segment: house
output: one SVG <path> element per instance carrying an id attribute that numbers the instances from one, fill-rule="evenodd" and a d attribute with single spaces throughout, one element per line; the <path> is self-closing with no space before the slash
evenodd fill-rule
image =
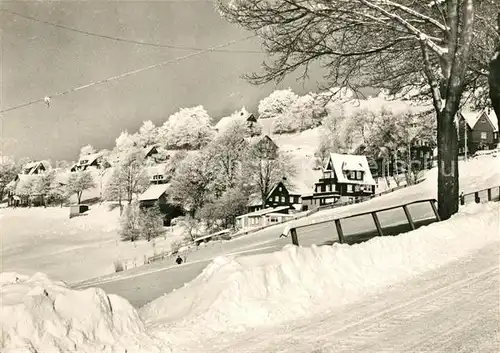
<path id="1" fill-rule="evenodd" d="M 151 146 L 147 146 L 143 149 L 144 159 L 153 158 L 153 159 L 155 158 L 154 156 L 158 154 L 158 151 L 157 146 L 153 145 L 149 145 Z"/>
<path id="2" fill-rule="evenodd" d="M 27 174 L 23 173 L 17 175 L 6 187 L 8 191 L 8 205 L 16 207 L 21 206 L 27 206 L 31 204 L 41 204 L 43 200 L 42 201 L 41 195 L 34 194 L 32 191 L 32 185 L 37 182 L 38 178 L 42 178 L 42 174 Z"/>
<path id="3" fill-rule="evenodd" d="M 168 182 L 169 180 L 167 177 L 166 170 L 167 164 L 165 163 L 160 163 L 162 164 L 158 164 L 151 166 L 145 168 L 150 182 L 152 184 L 164 184 Z"/>
<path id="4" fill-rule="evenodd" d="M 70 170 L 72 172 L 80 171 L 84 171 L 91 167 L 98 169 L 104 168 L 103 167 L 105 162 L 103 153 L 102 152 L 99 152 L 95 153 L 81 156 L 78 162 L 71 167 Z"/>
<path id="5" fill-rule="evenodd" d="M 279 147 L 267 134 L 262 136 L 256 136 L 245 139 L 254 153 L 255 153 L 262 158 L 272 159 L 276 158 Z"/>
<path id="6" fill-rule="evenodd" d="M 170 226 L 172 219 L 177 217 L 183 215 L 183 211 L 181 207 L 170 203 L 168 197 L 169 184 L 156 184 L 154 185 L 150 185 L 146 191 L 139 196 L 139 201 L 140 207 L 147 208 L 158 204 L 160 211 L 164 217 L 163 221 L 165 226 Z"/>
<path id="7" fill-rule="evenodd" d="M 254 114 L 250 113 L 243 107 L 239 112 L 236 112 L 230 116 L 224 117 L 219 120 L 213 129 L 217 132 L 223 131 L 233 124 L 231 123 L 238 122 L 243 125 L 243 123 L 246 127 L 250 136 L 255 136 L 260 134 L 261 128 L 258 123 L 256 118 L 255 118 Z"/>
<path id="8" fill-rule="evenodd" d="M 301 195 L 293 190 L 292 190 L 290 186 L 285 186 L 286 178 L 282 178 L 284 179 L 274 185 L 263 202 L 261 195 L 253 195 L 250 200 L 248 206 L 248 211 L 253 212 L 271 207 L 272 208 L 285 206 L 291 209 L 301 209 Z"/>
<path id="9" fill-rule="evenodd" d="M 280 223 L 294 218 L 295 216 L 292 214 L 288 214 L 289 206 L 280 206 L 275 208 L 267 208 L 252 212 L 236 217 L 236 228 L 239 229 L 255 228 Z"/>
<path id="10" fill-rule="evenodd" d="M 45 173 L 48 169 L 49 167 L 45 162 L 41 161 L 36 161 L 25 164 L 22 168 L 22 174 L 27 175 L 36 175 Z"/>
<path id="11" fill-rule="evenodd" d="M 341 197 L 348 200 L 360 197 L 369 196 L 375 194 L 375 183 L 366 156 L 362 155 L 352 155 L 331 153 L 327 159 L 323 169 L 323 175 L 315 185 L 312 201 L 312 206 L 318 206 L 336 203 Z"/>
<path id="12" fill-rule="evenodd" d="M 489 109 L 483 109 L 482 111 L 478 112 L 463 110 L 457 114 L 458 136 L 459 155 L 472 154 L 479 150 L 495 149 L 499 140 L 499 134 L 498 121 L 493 111 Z"/>

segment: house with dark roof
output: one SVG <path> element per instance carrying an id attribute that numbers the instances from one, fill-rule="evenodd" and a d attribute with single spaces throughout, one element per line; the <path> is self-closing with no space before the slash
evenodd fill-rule
<path id="1" fill-rule="evenodd" d="M 323 175 L 315 185 L 314 192 L 312 196 L 312 206 L 318 206 L 332 204 L 343 198 L 347 200 L 352 200 L 356 198 L 369 196 L 375 194 L 375 181 L 372 176 L 371 171 L 366 156 L 362 155 L 352 155 L 331 153 L 327 159 L 322 170 Z"/>
<path id="2" fill-rule="evenodd" d="M 291 186 L 286 186 L 286 180 L 285 178 L 273 186 L 267 195 L 265 201 L 262 200 L 262 196 L 256 194 L 251 197 L 248 204 L 248 212 L 253 212 L 264 209 L 271 208 L 281 207 L 285 206 L 292 210 L 301 210 L 301 197 L 300 193 L 296 192 Z"/>
<path id="3" fill-rule="evenodd" d="M 261 158 L 272 159 L 276 158 L 278 151 L 279 147 L 272 139 L 269 135 L 264 135 L 262 136 L 256 136 L 244 139 L 246 140 L 252 152 L 256 154 Z"/>
<path id="4" fill-rule="evenodd" d="M 478 112 L 463 110 L 457 114 L 458 138 L 459 155 L 472 154 L 480 150 L 487 150 L 496 148 L 499 141 L 499 132 L 498 121 L 493 110 L 487 109 L 483 109 L 482 111 Z"/>

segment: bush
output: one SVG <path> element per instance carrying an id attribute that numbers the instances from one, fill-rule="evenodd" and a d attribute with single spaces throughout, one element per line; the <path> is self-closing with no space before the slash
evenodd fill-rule
<path id="1" fill-rule="evenodd" d="M 120 228 L 119 232 L 121 236 L 122 240 L 127 240 L 134 241 L 140 238 L 140 227 L 139 223 L 140 215 L 140 211 L 139 207 L 137 203 L 132 203 L 126 207 L 124 212 L 121 217 L 120 222 Z"/>
<path id="2" fill-rule="evenodd" d="M 163 231 L 163 224 L 162 215 L 160 211 L 159 206 L 157 204 L 152 207 L 140 209 L 139 226 L 139 230 L 142 236 L 148 241 L 157 237 L 161 235 Z"/>

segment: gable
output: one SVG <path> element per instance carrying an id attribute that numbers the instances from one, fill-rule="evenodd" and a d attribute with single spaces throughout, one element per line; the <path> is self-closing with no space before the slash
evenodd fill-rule
<path id="1" fill-rule="evenodd" d="M 486 115 L 484 111 L 483 111 L 480 116 L 478 120 L 476 122 L 473 128 L 473 130 L 480 131 L 491 131 L 491 132 L 495 131 L 495 127 L 492 123 L 488 116 Z"/>
<path id="2" fill-rule="evenodd" d="M 252 122 L 256 123 L 257 121 L 257 120 L 253 114 L 249 114 L 251 115 L 247 118 L 247 122 Z"/>
<path id="3" fill-rule="evenodd" d="M 288 189 L 287 188 L 282 181 L 280 181 L 273 187 L 269 193 L 268 192 L 267 199 L 268 199 L 273 196 L 280 195 L 289 195 Z"/>

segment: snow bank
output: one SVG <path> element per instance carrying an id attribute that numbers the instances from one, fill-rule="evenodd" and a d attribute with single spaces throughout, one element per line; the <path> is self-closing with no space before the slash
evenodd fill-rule
<path id="1" fill-rule="evenodd" d="M 500 218 L 499 203 L 470 205 L 446 222 L 436 223 L 397 237 L 375 238 L 368 242 L 352 246 L 341 244 L 331 246 L 304 248 L 288 246 L 281 251 L 271 254 L 234 258 L 220 257 L 215 260 L 194 280 L 182 288 L 150 303 L 141 310 L 140 314 L 146 324 L 152 326 L 157 335 L 168 335 L 177 330 L 192 331 L 193 325 L 206 334 L 212 331 L 237 331 L 251 327 L 277 324 L 327 310 L 333 306 L 349 303 L 394 283 L 435 268 L 473 252 L 489 243 L 499 240 Z"/>
<path id="2" fill-rule="evenodd" d="M 162 347 L 146 333 L 144 325 L 135 309 L 124 299 L 115 295 L 107 295 L 100 289 L 95 288 L 79 291 L 69 289 L 65 283 L 50 280 L 46 275 L 39 273 L 29 277 L 13 273 L 1 273 L 0 279 L 1 315 L 0 325 L 1 329 L 0 348 L 1 352 L 87 352 L 169 352 L 168 347 Z"/>

